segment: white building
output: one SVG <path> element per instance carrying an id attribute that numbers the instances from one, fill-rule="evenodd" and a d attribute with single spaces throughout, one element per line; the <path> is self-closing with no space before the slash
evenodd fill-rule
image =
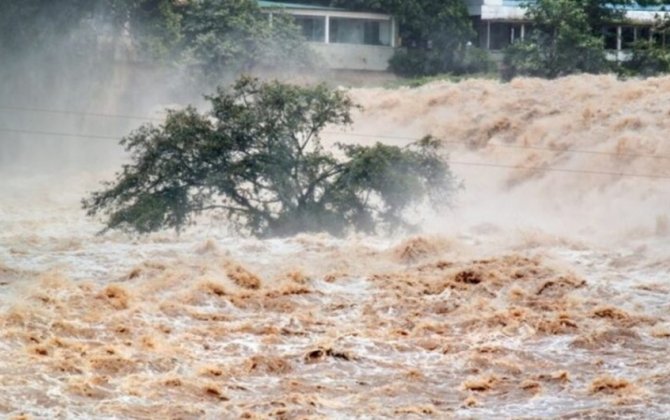
<path id="1" fill-rule="evenodd" d="M 319 53 L 329 68 L 341 70 L 356 70 L 383 71 L 387 70 L 389 59 L 393 56 L 397 41 L 397 24 L 392 16 L 385 14 L 361 12 L 356 12 L 338 8 L 290 3 L 282 3 L 266 1 L 258 1 L 259 5 L 271 20 L 274 13 L 284 13 L 292 15 L 297 23 L 301 28 L 306 39 L 314 50 Z"/>
<path id="2" fill-rule="evenodd" d="M 478 33 L 480 47 L 494 51 L 503 49 L 508 45 L 518 39 L 523 39 L 530 29 L 525 17 L 525 10 L 521 5 L 527 1 L 509 0 L 466 0 L 469 13 L 473 18 L 475 27 Z M 602 27 L 605 43 L 605 47 L 613 53 L 615 57 L 619 57 L 629 44 L 640 39 L 648 39 L 657 41 L 660 45 L 666 45 L 665 34 L 661 32 L 655 33 L 653 27 L 659 18 L 664 17 L 666 13 L 662 7 L 631 5 L 625 7 L 627 23 Z M 670 44 L 670 36 L 666 42 Z"/>

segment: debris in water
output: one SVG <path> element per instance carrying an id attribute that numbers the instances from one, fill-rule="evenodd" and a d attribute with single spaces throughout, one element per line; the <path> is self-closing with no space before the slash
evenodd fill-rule
<path id="1" fill-rule="evenodd" d="M 595 379 L 591 384 L 589 389 L 591 393 L 619 394 L 624 393 L 630 393 L 633 388 L 632 384 L 628 381 L 624 379 L 620 378 L 616 378 L 611 376 L 603 376 Z"/>
<path id="2" fill-rule="evenodd" d="M 261 287 L 261 282 L 260 278 L 246 269 L 240 265 L 234 262 L 230 262 L 225 265 L 226 272 L 228 276 L 234 283 L 243 288 L 256 290 Z"/>
<path id="3" fill-rule="evenodd" d="M 130 294 L 123 286 L 116 284 L 111 284 L 106 286 L 99 295 L 99 298 L 104 300 L 115 309 L 120 310 L 128 309 L 130 300 Z"/>

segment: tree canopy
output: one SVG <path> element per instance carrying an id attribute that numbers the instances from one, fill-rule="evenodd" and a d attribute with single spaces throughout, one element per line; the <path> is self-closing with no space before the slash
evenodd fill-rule
<path id="1" fill-rule="evenodd" d="M 303 67 L 313 65 L 314 59 L 303 46 L 302 34 L 291 19 L 280 14 L 276 15 L 272 22 L 263 14 L 255 0 L 193 0 L 187 1 L 165 0 L 24 0 L 0 2 L 0 57 L 5 62 L 21 62 L 23 58 L 32 66 L 36 57 L 49 61 L 78 62 L 98 60 L 96 67 L 100 67 L 100 58 L 114 56 L 115 41 L 130 41 L 136 56 L 145 61 L 161 61 L 172 64 L 186 65 L 208 81 L 220 82 L 224 77 L 257 67 L 288 66 Z M 101 48 L 112 48 L 104 54 L 100 54 Z"/>
<path id="2" fill-rule="evenodd" d="M 399 52 L 390 63 L 394 71 L 404 76 L 426 75 L 449 72 L 457 74 L 491 70 L 491 63 L 486 54 L 471 45 L 476 36 L 465 2 L 461 0 L 415 0 L 409 1 L 387 0 L 389 9 L 398 19 L 403 43 L 407 50 Z"/>
<path id="3" fill-rule="evenodd" d="M 526 40 L 514 44 L 507 49 L 504 60 L 509 77 L 519 74 L 552 78 L 575 72 L 598 73 L 608 70 L 609 65 L 606 59 L 602 36 L 594 35 L 595 31 L 600 31 L 603 27 L 591 25 L 599 25 L 606 19 L 614 17 L 616 12 L 606 8 L 603 2 L 592 0 L 585 1 L 575 0 L 539 0 L 527 4 L 526 16 L 532 23 L 532 29 Z"/>
<path id="4" fill-rule="evenodd" d="M 166 44 L 173 42 L 179 37 L 180 8 L 184 6 L 171 0 L 23 0 L 0 2 L 0 42 L 5 52 L 19 52 L 29 47 L 35 48 L 44 45 L 52 45 L 54 38 L 61 38 L 81 29 L 83 23 L 99 26 L 90 34 L 98 34 L 102 31 L 119 31 L 123 29 L 129 30 L 135 39 L 147 45 L 151 44 L 151 39 Z"/>
<path id="5" fill-rule="evenodd" d="M 171 111 L 162 126 L 145 125 L 122 140 L 133 161 L 124 166 L 117 179 L 82 202 L 90 215 L 105 214 L 107 229 L 119 228 L 144 233 L 164 228 L 180 229 L 194 221 L 195 216 L 207 212 L 221 212 L 241 232 L 263 237 L 292 234 L 307 231 L 323 231 L 339 234 L 351 229 L 369 232 L 410 227 L 406 211 L 422 203 L 445 204 L 455 184 L 446 161 L 439 155 L 439 140 L 428 137 L 402 148 L 378 143 L 372 146 L 338 144 L 333 151 L 324 148 L 320 139 L 321 130 L 328 124 L 345 125 L 351 123 L 352 101 L 341 91 L 323 86 L 301 87 L 277 82 L 261 83 L 257 79 L 241 78 L 229 89 L 219 88 L 214 95 L 207 97 L 211 105 L 210 112 L 200 113 L 192 107 L 179 111 Z"/>
<path id="6" fill-rule="evenodd" d="M 526 17 L 530 22 L 530 32 L 524 41 L 518 42 L 506 49 L 504 58 L 505 70 L 503 76 L 509 78 L 518 75 L 526 75 L 552 78 L 573 73 L 598 73 L 615 71 L 627 75 L 647 75 L 669 71 L 670 61 L 667 52 L 660 48 L 651 40 L 641 40 L 623 47 L 632 51 L 631 56 L 618 63 L 607 60 L 604 39 L 604 31 L 608 25 L 626 24 L 626 8 L 632 5 L 647 6 L 661 6 L 669 2 L 664 0 L 536 0 L 525 4 L 526 10 Z M 654 33 L 661 34 L 666 31 L 663 19 L 659 19 L 651 28 Z"/>
<path id="7" fill-rule="evenodd" d="M 183 22 L 182 26 L 183 38 L 181 46 L 184 56 L 190 64 L 195 64 L 205 77 L 219 83 L 223 74 L 238 74 L 256 68 L 271 68 L 280 64 L 284 67 L 302 68 L 311 66 L 315 59 L 305 46 L 302 34 L 289 16 L 276 13 L 271 21 L 261 13 L 256 0 L 196 0 L 183 9 Z"/>
<path id="8" fill-rule="evenodd" d="M 466 2 L 462 0 L 319 0 L 310 2 L 359 10 L 389 13 L 393 15 L 399 24 L 399 32 L 404 49 L 398 51 L 390 64 L 393 71 L 403 76 L 427 75 L 447 72 L 459 74 L 492 70 L 492 63 L 485 53 L 470 45 L 476 36 L 467 8 Z"/>
<path id="9" fill-rule="evenodd" d="M 0 72 L 10 85 L 29 87 L 35 85 L 37 93 L 54 84 L 52 78 L 55 73 L 72 80 L 95 79 L 93 85 L 99 85 L 111 67 L 109 63 L 118 55 L 120 45 L 132 45 L 132 55 L 143 60 L 175 65 L 196 81 L 196 86 L 213 86 L 234 75 L 254 69 L 312 68 L 315 58 L 304 45 L 300 30 L 289 16 L 275 14 L 272 23 L 253 0 L 23 0 L 0 2 Z M 668 4 L 669 0 L 538 0 L 526 3 L 528 21 L 525 41 L 516 43 L 507 50 L 505 61 L 508 78 L 517 74 L 545 77 L 553 77 L 576 72 L 595 73 L 614 70 L 627 74 L 651 74 L 668 71 L 667 53 L 653 42 L 639 42 L 631 46 L 633 59 L 615 67 L 606 61 L 602 27 L 625 20 L 624 8 L 631 5 L 656 6 Z M 477 38 L 464 0 L 311 0 L 303 3 L 329 5 L 355 9 L 391 13 L 398 21 L 404 48 L 398 50 L 390 63 L 393 71 L 402 76 L 414 76 L 447 73 L 461 74 L 493 71 L 495 67 L 486 52 L 471 45 Z M 653 27 L 654 35 L 667 32 L 667 24 Z"/>

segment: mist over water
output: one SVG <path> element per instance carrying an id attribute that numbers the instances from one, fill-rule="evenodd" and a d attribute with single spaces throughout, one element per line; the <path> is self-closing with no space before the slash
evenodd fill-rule
<path id="1" fill-rule="evenodd" d="M 30 28 L 38 27 L 51 36 L 39 34 L 29 48 L 18 50 L 1 50 L 0 85 L 0 172 L 28 175 L 70 172 L 74 173 L 83 170 L 118 167 L 124 151 L 118 144 L 119 139 L 141 124 L 163 117 L 165 107 L 200 101 L 201 89 L 186 90 L 188 82 L 181 67 L 153 62 L 140 56 L 127 35 L 113 28 L 108 17 L 102 14 L 82 20 L 79 24 L 66 28 L 53 29 L 48 16 L 35 16 L 45 21 L 43 25 L 32 22 Z"/>
<path id="2" fill-rule="evenodd" d="M 416 89 L 360 88 L 349 92 L 363 108 L 350 129 L 329 128 L 324 141 L 406 143 L 431 133 L 444 140 L 454 171 L 464 183 L 450 210 L 425 215 L 423 235 L 388 238 L 357 236 L 340 239 L 314 234 L 282 240 L 252 240 L 229 235 L 224 221 L 212 217 L 179 237 L 169 231 L 139 238 L 117 233 L 95 236 L 101 225 L 83 215 L 78 201 L 118 169 L 125 156 L 115 140 L 0 132 L 0 349 L 0 413 L 7 416 L 138 418 L 264 417 L 523 416 L 664 417 L 670 408 L 669 310 L 670 146 L 667 142 L 670 78 L 621 81 L 609 76 L 577 76 L 551 81 L 519 79 L 507 84 L 482 80 L 432 84 Z M 175 73 L 109 57 L 107 66 L 64 61 L 53 67 L 27 59 L 12 77 L 22 83 L 0 86 L 0 106 L 34 110 L 0 110 L 0 128 L 121 138 L 141 120 L 85 115 L 79 113 L 159 117 L 163 106 L 199 101 L 200 91 L 174 95 Z M 80 114 L 45 113 L 34 109 L 76 111 Z M 45 78 L 54 67 L 63 70 Z"/>
<path id="3" fill-rule="evenodd" d="M 352 131 L 412 137 L 429 132 L 445 140 L 445 147 L 452 152 L 453 169 L 465 180 L 465 189 L 457 200 L 456 215 L 472 222 L 535 227 L 555 233 L 596 237 L 603 235 L 637 231 L 654 232 L 658 220 L 665 220 L 670 214 L 667 198 L 669 183 L 670 144 L 666 140 L 670 99 L 664 92 L 670 87 L 670 78 L 620 81 L 611 76 L 574 76 L 554 81 L 518 79 L 504 85 L 494 81 L 472 80 L 459 83 L 432 84 L 422 88 L 391 91 L 370 89 L 353 92 L 355 99 L 367 106 Z M 533 168 L 557 169 L 551 172 Z"/>

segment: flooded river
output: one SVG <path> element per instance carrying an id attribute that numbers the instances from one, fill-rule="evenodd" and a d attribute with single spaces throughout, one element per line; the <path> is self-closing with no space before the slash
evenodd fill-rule
<path id="1" fill-rule="evenodd" d="M 505 85 L 492 81 L 438 83 L 416 89 L 356 89 L 350 95 L 364 107 L 346 133 L 331 127 L 324 140 L 366 142 L 380 140 L 401 144 L 431 132 L 444 140 L 454 171 L 464 183 L 450 210 L 423 215 L 423 232 L 390 238 L 353 235 L 341 239 L 317 234 L 270 240 L 243 239 L 227 231 L 224 220 L 211 218 L 179 236 L 166 232 L 138 238 L 119 233 L 96 235 L 102 226 L 82 213 L 78 201 L 110 175 L 116 162 L 103 170 L 70 168 L 62 173 L 3 174 L 0 196 L 0 413 L 10 418 L 429 418 L 572 417 L 666 418 L 670 408 L 670 142 L 670 78 L 623 82 L 607 77 L 576 76 L 553 82 L 521 79 Z"/>

